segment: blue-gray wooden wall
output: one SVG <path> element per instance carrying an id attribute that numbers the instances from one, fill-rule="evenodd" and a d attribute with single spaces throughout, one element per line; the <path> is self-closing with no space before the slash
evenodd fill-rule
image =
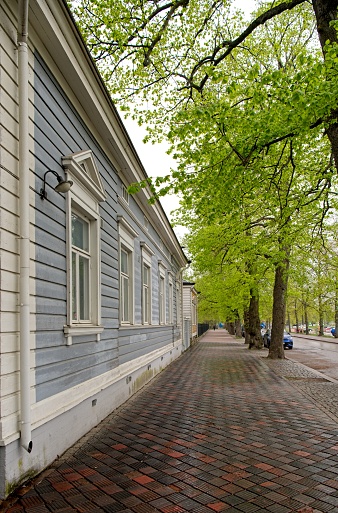
<path id="1" fill-rule="evenodd" d="M 121 192 L 121 184 L 112 165 L 40 56 L 36 53 L 34 74 L 34 136 L 36 185 L 35 220 L 36 293 L 36 396 L 38 401 L 70 388 L 91 378 L 95 377 L 137 357 L 164 346 L 180 337 L 180 329 L 172 326 L 141 326 L 119 329 L 118 231 L 117 226 L 117 212 L 122 213 L 117 200 Z M 61 158 L 66 155 L 88 149 L 92 150 L 103 184 L 107 198 L 100 206 L 100 214 L 103 220 L 101 232 L 101 259 L 102 323 L 104 327 L 100 342 L 96 342 L 95 336 L 73 337 L 73 345 L 66 346 L 62 327 L 66 324 L 66 213 L 65 197 L 47 186 L 48 200 L 41 200 L 38 195 L 46 169 L 53 169 L 62 175 Z M 135 241 L 135 322 L 141 323 L 141 270 L 138 257 L 140 253 L 140 240 L 145 240 L 155 253 L 152 270 L 152 319 L 158 319 L 158 259 L 165 261 L 163 253 L 159 253 L 152 241 L 161 244 L 157 232 L 150 226 L 151 239 L 146 240 L 143 232 Z M 135 200 L 131 196 L 130 207 L 141 221 L 144 217 Z M 131 218 L 125 213 L 126 218 L 136 231 L 140 231 Z M 176 299 L 174 305 L 174 318 L 176 319 Z M 171 269 L 168 253 L 167 267 Z M 174 296 L 177 289 L 173 286 Z M 51 187 L 55 185 L 51 179 Z"/>

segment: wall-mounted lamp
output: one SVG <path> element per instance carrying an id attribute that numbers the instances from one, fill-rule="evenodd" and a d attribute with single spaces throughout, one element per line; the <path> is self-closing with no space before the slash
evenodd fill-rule
<path id="1" fill-rule="evenodd" d="M 46 199 L 47 197 L 47 193 L 45 189 L 46 185 L 46 174 L 51 173 L 55 175 L 57 179 L 58 183 L 55 188 L 55 191 L 59 192 L 64 193 L 68 192 L 73 184 L 73 182 L 64 180 L 56 171 L 51 170 L 47 170 L 44 175 L 43 183 L 43 187 L 40 190 L 40 195 L 41 199 Z"/>

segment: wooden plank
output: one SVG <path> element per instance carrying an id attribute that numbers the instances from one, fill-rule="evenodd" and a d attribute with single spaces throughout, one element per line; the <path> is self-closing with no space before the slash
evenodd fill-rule
<path id="1" fill-rule="evenodd" d="M 18 351 L 19 351 L 19 334 L 18 332 L 16 333 L 1 333 L 1 356 L 5 353 L 14 353 Z"/>
<path id="2" fill-rule="evenodd" d="M 19 385 L 20 379 L 19 372 L 15 372 L 10 374 L 2 375 L 0 379 L 1 384 L 0 387 L 1 393 L 1 397 L 3 397 L 7 396 L 11 394 L 15 394 L 20 391 L 19 390 Z"/>
<path id="3" fill-rule="evenodd" d="M 1 270 L 11 271 L 9 272 L 15 273 L 19 271 L 19 256 L 0 249 L 0 258 Z"/>
<path id="4" fill-rule="evenodd" d="M 78 371 L 78 372 L 56 378 L 52 384 L 48 383 L 41 385 L 37 385 L 36 390 L 36 400 L 39 401 L 43 400 L 55 394 L 68 390 L 77 385 L 83 383 L 89 379 L 94 378 L 112 370 L 117 367 L 118 363 L 117 355 L 116 358 L 90 369 L 90 375 L 87 369 Z"/>
<path id="5" fill-rule="evenodd" d="M 0 312 L 0 316 L 1 330 L 2 333 L 14 333 L 19 331 L 19 316 L 17 313 L 13 312 Z M 33 328 L 33 324 L 31 321 L 31 329 Z"/>
<path id="6" fill-rule="evenodd" d="M 8 231 L 4 229 L 5 230 L 1 230 L 0 235 L 0 248 L 4 251 L 6 251 L 13 254 L 19 254 L 19 240 L 17 235 Z"/>
<path id="7" fill-rule="evenodd" d="M 1 270 L 1 290 L 4 291 L 8 291 L 19 292 L 19 276 L 17 273 L 13 273 L 9 271 L 3 270 Z"/>
<path id="8" fill-rule="evenodd" d="M 16 156 L 17 156 L 19 152 L 18 149 L 18 138 L 14 137 L 12 133 L 7 130 L 5 126 L 3 126 L 1 132 L 1 152 L 3 147 L 5 147 L 7 152 L 11 155 Z M 1 116 L 2 114 L 2 109 L 0 112 Z"/>
<path id="9" fill-rule="evenodd" d="M 2 113 L 1 123 L 14 137 L 18 139 L 19 135 L 18 110 L 17 102 L 6 92 L 11 90 L 14 86 L 8 75 L 2 72 L 2 80 L 0 92 L 2 96 L 2 108 L 1 115 Z M 6 78 L 8 83 L 7 86 L 7 91 L 6 88 Z M 5 87 L 5 89 L 2 88 Z"/>
<path id="10" fill-rule="evenodd" d="M 14 352 L 12 353 L 6 353 L 1 355 L 0 363 L 1 375 L 2 376 L 7 374 L 11 374 L 19 371 L 20 365 L 19 360 L 19 356 L 20 358 L 19 352 L 15 353 Z"/>
<path id="11" fill-rule="evenodd" d="M 0 306 L 1 312 L 13 312 L 17 313 L 19 310 L 19 294 L 15 293 L 11 291 L 1 291 L 0 300 Z"/>

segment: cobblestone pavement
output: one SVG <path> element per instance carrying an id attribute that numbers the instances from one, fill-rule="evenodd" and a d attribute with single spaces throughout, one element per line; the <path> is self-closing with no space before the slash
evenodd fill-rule
<path id="1" fill-rule="evenodd" d="M 325 412 L 338 423 L 338 381 L 325 375 L 323 372 L 317 372 L 316 370 L 294 361 L 288 359 L 281 361 L 273 361 L 266 358 L 265 362 L 269 367 L 273 371 L 280 376 L 290 381 L 290 383 L 315 402 L 315 404 Z M 308 365 L 311 365 L 311 357 L 309 354 Z M 317 363 L 317 357 L 313 361 Z"/>
<path id="2" fill-rule="evenodd" d="M 3 504 L 3 511 L 10 513 L 78 512 L 103 513 L 213 513 L 217 512 L 238 513 L 291 513 L 338 513 L 338 427 L 335 417 L 337 413 L 337 384 L 306 367 L 291 361 L 271 361 L 266 358 L 267 351 L 254 352 L 222 330 L 208 331 L 201 340 L 90 433 L 39 477 Z"/>

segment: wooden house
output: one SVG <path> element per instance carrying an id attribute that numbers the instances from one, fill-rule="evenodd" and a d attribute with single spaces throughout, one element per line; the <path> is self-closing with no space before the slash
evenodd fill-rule
<path id="1" fill-rule="evenodd" d="M 149 205 L 150 192 L 146 189 L 133 197 L 127 193 L 128 184 L 146 179 L 146 173 L 129 136 L 74 23 L 65 0 L 2 0 L 0 4 L 0 155 L 1 177 L 0 200 L 1 299 L 0 386 L 0 497 L 5 497 L 22 481 L 43 469 L 178 356 L 184 350 L 182 332 L 182 272 L 187 260 L 160 204 Z"/>

